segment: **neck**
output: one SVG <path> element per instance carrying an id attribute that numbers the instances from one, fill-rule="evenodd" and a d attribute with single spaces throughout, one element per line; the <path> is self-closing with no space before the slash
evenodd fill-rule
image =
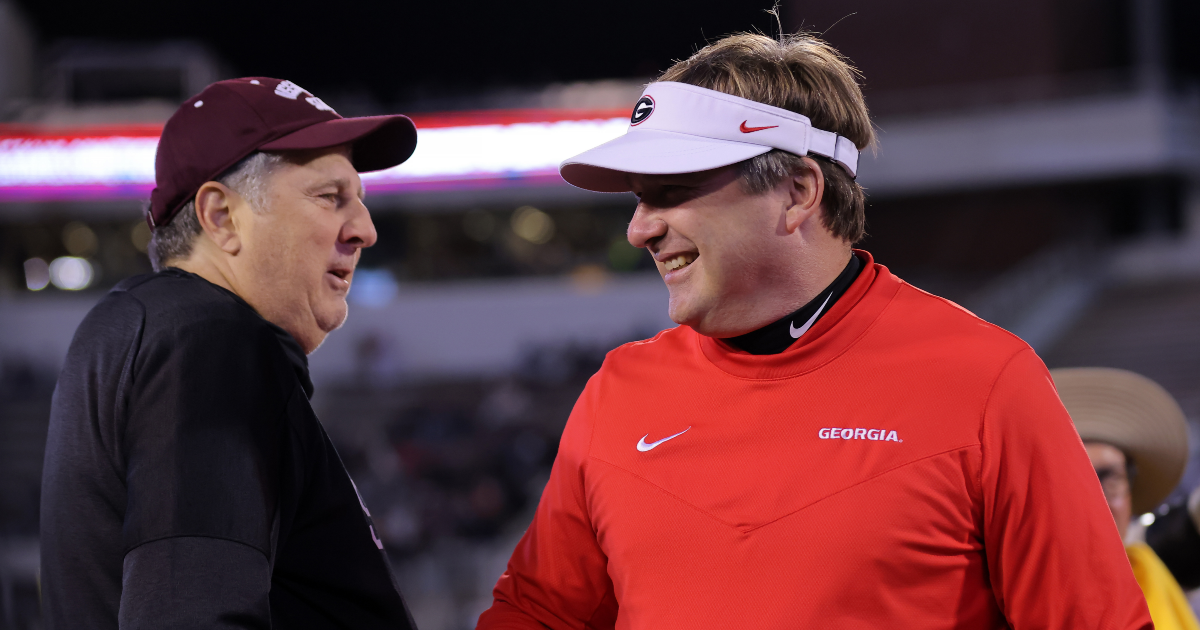
<path id="1" fill-rule="evenodd" d="M 221 264 L 206 253 L 202 251 L 203 243 L 197 243 L 187 258 L 166 261 L 165 266 L 174 267 L 197 275 L 209 282 L 232 292 L 240 297 L 245 298 L 235 287 L 231 281 L 232 275 L 227 267 Z"/>
<path id="2" fill-rule="evenodd" d="M 230 267 L 218 259 L 194 251 L 188 258 L 167 261 L 165 266 L 174 267 L 194 274 L 213 284 L 228 290 L 242 299 L 265 319 L 288 332 L 295 340 L 307 355 L 312 352 L 324 341 L 325 334 L 321 333 L 316 335 L 303 333 L 319 328 L 301 323 L 290 317 L 298 311 L 264 308 L 264 303 L 255 299 L 256 294 L 261 297 L 261 291 L 255 291 L 252 284 L 249 291 L 243 290 L 241 284 L 237 282 L 237 276 Z M 267 300 L 266 305 L 272 303 Z"/>
<path id="3" fill-rule="evenodd" d="M 845 269 L 852 255 L 851 246 L 843 241 L 839 241 L 836 247 L 827 247 L 817 251 L 810 251 L 808 256 L 775 268 L 775 282 L 769 282 L 759 286 L 752 295 L 742 295 L 737 298 L 733 309 L 727 310 L 722 314 L 723 325 L 711 326 L 709 330 L 697 330 L 705 335 L 726 338 L 745 334 L 777 321 L 801 308 L 826 289 Z"/>
<path id="4" fill-rule="evenodd" d="M 751 354 L 776 354 L 786 350 L 808 333 L 809 329 L 840 299 L 857 277 L 863 266 L 857 257 L 851 256 L 850 261 L 834 281 L 805 305 L 780 319 L 753 331 L 736 337 L 725 339 L 726 343 Z"/>

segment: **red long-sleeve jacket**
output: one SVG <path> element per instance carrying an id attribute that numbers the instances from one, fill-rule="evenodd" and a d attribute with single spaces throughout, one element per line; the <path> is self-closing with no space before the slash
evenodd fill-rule
<path id="1" fill-rule="evenodd" d="M 566 426 L 555 465 L 533 522 L 494 589 L 495 605 L 481 616 L 479 628 L 611 628 L 655 630 L 695 628 L 1148 629 L 1152 624 L 1090 462 L 1042 362 L 1023 341 L 946 301 L 921 292 L 868 260 L 855 284 L 799 342 L 780 355 L 752 356 L 681 326 L 614 350 L 583 392 Z"/>

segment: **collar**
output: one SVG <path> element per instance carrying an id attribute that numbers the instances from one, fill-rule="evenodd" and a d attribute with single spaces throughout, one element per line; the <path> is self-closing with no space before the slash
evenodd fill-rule
<path id="1" fill-rule="evenodd" d="M 829 285 L 799 309 L 772 323 L 740 336 L 723 339 L 728 345 L 755 355 L 777 354 L 784 351 L 804 335 L 836 303 L 852 284 L 864 266 L 858 257 L 852 254 L 845 268 Z"/>
<path id="2" fill-rule="evenodd" d="M 242 305 L 272 329 L 285 355 L 288 359 L 307 398 L 311 399 L 314 389 L 309 373 L 306 356 L 296 340 L 285 330 L 261 316 L 258 312 L 241 297 L 225 288 L 210 282 L 199 275 L 174 267 L 169 267 L 158 273 L 184 278 L 188 278 L 201 281 Z"/>
<path id="3" fill-rule="evenodd" d="M 833 360 L 858 341 L 879 318 L 896 295 L 903 283 L 882 265 L 875 264 L 870 254 L 862 250 L 854 250 L 855 255 L 862 260 L 863 269 L 843 295 L 809 330 L 803 337 L 786 350 L 778 354 L 754 355 L 738 349 L 720 339 L 704 336 L 687 329 L 695 337 L 698 350 L 715 367 L 735 377 L 751 379 L 775 379 L 795 377 L 819 368 Z"/>

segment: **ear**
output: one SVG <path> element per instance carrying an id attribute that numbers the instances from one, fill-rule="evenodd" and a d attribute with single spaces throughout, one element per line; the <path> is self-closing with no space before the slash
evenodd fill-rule
<path id="1" fill-rule="evenodd" d="M 235 256 L 241 249 L 241 237 L 234 214 L 234 209 L 237 205 L 244 204 L 244 200 L 233 190 L 218 182 L 210 181 L 202 185 L 196 194 L 195 205 L 198 220 L 202 229 L 208 238 L 221 250 Z"/>
<path id="2" fill-rule="evenodd" d="M 803 224 L 811 218 L 819 217 L 824 190 L 824 177 L 819 165 L 809 157 L 802 158 L 803 167 L 794 172 L 790 178 L 785 179 L 782 184 L 787 186 L 787 191 L 790 196 L 791 205 L 787 209 L 785 215 L 785 227 L 788 233 L 794 233 Z"/>

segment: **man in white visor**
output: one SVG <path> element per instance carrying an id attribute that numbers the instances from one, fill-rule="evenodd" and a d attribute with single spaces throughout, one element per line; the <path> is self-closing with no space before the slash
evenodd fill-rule
<path id="1" fill-rule="evenodd" d="M 480 617 L 480 628 L 926 628 L 983 629 L 1068 628 L 1149 629 L 1150 617 L 1086 453 L 1041 361 L 1022 340 L 900 280 L 852 244 L 863 236 L 864 194 L 856 180 L 860 150 L 873 143 L 873 131 L 854 71 L 836 51 L 812 37 L 737 35 L 720 40 L 670 68 L 636 103 L 626 135 L 563 162 L 560 174 L 575 186 L 605 192 L 633 191 L 640 199 L 627 232 L 631 244 L 650 250 L 670 292 L 669 314 L 680 326 L 614 350 L 589 382 L 567 422 L 554 467 L 533 521 L 494 590 L 494 605 Z"/>

